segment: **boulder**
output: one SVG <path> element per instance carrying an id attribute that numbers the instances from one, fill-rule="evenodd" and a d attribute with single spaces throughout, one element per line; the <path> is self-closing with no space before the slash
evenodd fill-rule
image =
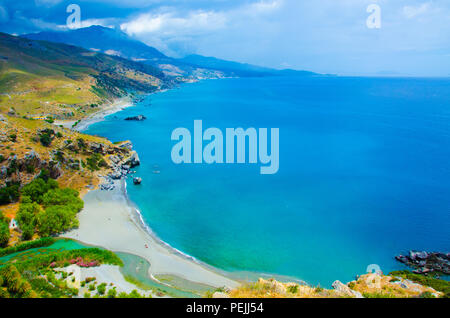
<path id="1" fill-rule="evenodd" d="M 92 142 L 92 144 L 91 142 L 89 146 L 91 150 L 91 151 L 95 152 L 93 153 L 105 154 L 104 147 L 102 144 L 94 142 Z"/>
<path id="2" fill-rule="evenodd" d="M 119 146 L 119 147 L 125 149 L 132 150 L 133 146 L 133 145 L 130 141 L 126 141 Z"/>
<path id="3" fill-rule="evenodd" d="M 136 177 L 133 179 L 133 183 L 136 185 L 140 185 L 142 182 L 142 178 Z"/>
<path id="4" fill-rule="evenodd" d="M 125 165 L 131 166 L 129 167 L 132 168 L 140 165 L 140 160 L 138 155 L 136 151 L 132 151 L 131 156 L 126 160 Z"/>
<path id="5" fill-rule="evenodd" d="M 125 118 L 126 121 L 143 121 L 147 119 L 144 115 L 137 115 L 139 116 L 134 116 Z"/>
<path id="6" fill-rule="evenodd" d="M 122 174 L 121 172 L 116 170 L 117 171 L 114 171 L 109 174 L 108 173 L 108 177 L 109 177 L 114 180 L 118 180 L 122 178 Z"/>
<path id="7" fill-rule="evenodd" d="M 357 298 L 363 298 L 362 294 L 349 288 L 349 287 L 338 280 L 332 284 L 333 290 L 334 288 L 336 292 L 344 296 L 352 297 Z"/>

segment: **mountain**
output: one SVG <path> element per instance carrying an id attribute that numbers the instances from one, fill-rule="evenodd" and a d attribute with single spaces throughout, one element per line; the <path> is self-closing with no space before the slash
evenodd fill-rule
<path id="1" fill-rule="evenodd" d="M 126 34 L 119 30 L 98 26 L 92 26 L 90 27 L 58 32 L 54 31 L 43 32 L 23 35 L 22 37 L 33 40 L 41 40 L 45 41 L 63 43 L 81 47 L 94 51 L 98 51 L 110 55 L 114 55 L 136 61 L 154 61 L 167 59 L 169 58 L 156 49 L 141 42 L 133 39 Z"/>
<path id="2" fill-rule="evenodd" d="M 108 100 L 126 95 L 130 92 L 151 92 L 161 88 L 171 86 L 173 82 L 169 79 L 158 69 L 152 66 L 104 54 L 65 44 L 51 42 L 31 40 L 0 33 L 0 111 L 4 113 L 11 112 L 23 116 L 42 116 L 51 115 L 55 118 L 67 119 L 67 117 L 80 118 L 93 111 L 96 106 Z"/>
<path id="3" fill-rule="evenodd" d="M 56 32 L 54 31 L 23 35 L 24 38 L 35 40 L 41 40 L 68 44 L 78 46 L 93 51 L 98 51 L 110 55 L 114 55 L 151 65 L 160 69 L 165 75 L 178 78 L 179 81 L 189 81 L 210 78 L 215 78 L 235 76 L 242 77 L 282 76 L 286 75 L 293 76 L 302 76 L 317 75 L 311 72 L 288 70 L 280 71 L 273 69 L 235 62 L 222 60 L 211 57 L 206 57 L 199 55 L 190 55 L 181 59 L 172 58 L 165 55 L 156 49 L 132 38 L 120 30 L 98 26 L 93 26 L 74 30 L 62 31 Z"/>
<path id="4" fill-rule="evenodd" d="M 246 64 L 230 61 L 223 60 L 212 57 L 207 57 L 199 55 L 189 55 L 179 60 L 182 62 L 194 66 L 207 68 L 212 69 L 219 69 L 231 73 L 235 75 L 242 75 L 249 76 L 253 75 L 258 76 L 267 76 L 273 74 L 274 70 L 272 69 Z"/>
<path id="5" fill-rule="evenodd" d="M 279 70 L 263 67 L 253 65 L 249 64 L 223 60 L 212 57 L 207 57 L 199 55 L 189 55 L 179 60 L 186 64 L 190 65 L 194 67 L 201 67 L 211 69 L 217 69 L 236 76 L 256 76 L 260 77 L 265 76 L 308 76 L 319 75 L 313 72 L 292 70 L 288 69 L 284 70 Z"/>
<path id="6" fill-rule="evenodd" d="M 165 75 L 175 78 L 180 82 L 187 81 L 193 81 L 208 78 L 218 78 L 226 76 L 221 72 L 216 72 L 215 70 L 203 69 L 189 65 L 165 55 L 156 49 L 136 40 L 119 30 L 98 26 L 91 26 L 91 27 L 65 31 L 53 31 L 22 35 L 23 38 L 34 40 L 40 40 L 52 42 L 61 43 L 77 46 L 96 52 L 101 52 L 108 55 L 117 56 L 138 62 L 154 66 L 162 71 Z"/>

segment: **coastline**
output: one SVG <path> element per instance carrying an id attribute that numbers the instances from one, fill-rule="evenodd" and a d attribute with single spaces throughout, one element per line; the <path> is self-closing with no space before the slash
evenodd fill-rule
<path id="1" fill-rule="evenodd" d="M 147 260 L 151 265 L 148 272 L 149 277 L 158 282 L 157 275 L 172 275 L 194 283 L 204 284 L 215 288 L 226 287 L 230 289 L 239 286 L 239 282 L 227 277 L 218 271 L 171 247 L 166 243 L 157 238 L 143 221 L 138 211 L 129 200 L 126 193 L 126 185 L 125 180 L 115 181 L 116 188 L 111 191 L 92 190 L 84 196 L 85 208 L 78 214 L 80 227 L 61 236 L 76 240 L 89 245 L 99 246 L 114 252 L 122 252 L 138 256 Z"/>
<path id="2" fill-rule="evenodd" d="M 102 105 L 102 109 L 80 120 L 78 124 L 74 127 L 72 127 L 77 121 L 55 121 L 54 124 L 58 126 L 60 125 L 68 129 L 72 129 L 76 131 L 81 132 L 87 129 L 92 125 L 99 122 L 103 121 L 105 117 L 121 111 L 127 108 L 135 106 L 134 104 L 129 96 L 121 98 L 116 99 L 111 103 Z"/>

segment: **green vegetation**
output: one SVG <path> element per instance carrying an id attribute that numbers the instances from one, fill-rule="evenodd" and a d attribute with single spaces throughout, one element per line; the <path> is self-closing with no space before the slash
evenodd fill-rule
<path id="1" fill-rule="evenodd" d="M 107 164 L 103 157 L 100 154 L 96 153 L 94 154 L 92 154 L 91 157 L 87 158 L 86 161 L 87 167 L 92 171 L 96 171 L 100 169 L 100 167 L 107 167 Z"/>
<path id="2" fill-rule="evenodd" d="M 444 293 L 444 298 L 450 298 L 450 282 L 445 280 L 438 279 L 433 277 L 416 274 L 406 270 L 401 271 L 395 271 L 388 274 L 391 276 L 395 276 L 410 280 L 414 282 L 422 285 L 431 287 L 436 290 Z"/>
<path id="3" fill-rule="evenodd" d="M 16 218 L 23 233 L 23 240 L 30 240 L 36 231 L 43 237 L 60 233 L 78 226 L 78 221 L 76 218 L 77 213 L 83 208 L 83 201 L 79 198 L 79 194 L 76 190 L 70 189 L 60 189 L 56 181 L 49 178 L 45 182 L 46 176 L 45 172 L 39 177 L 22 189 L 22 201 Z"/>
<path id="4" fill-rule="evenodd" d="M 104 295 L 106 291 L 106 285 L 107 287 L 106 283 L 103 283 L 97 286 L 97 291 L 99 295 Z"/>
<path id="5" fill-rule="evenodd" d="M 4 187 L 0 189 L 0 205 L 10 204 L 11 203 L 16 202 L 19 200 L 20 196 L 20 190 L 19 192 L 20 185 L 16 183 L 12 183 L 8 184 Z"/>
<path id="6" fill-rule="evenodd" d="M 372 293 L 366 292 L 364 294 L 363 292 L 363 297 L 366 298 L 396 298 L 395 295 L 387 293 L 376 292 Z"/>
<path id="7" fill-rule="evenodd" d="M 72 297 L 78 294 L 78 290 L 68 287 L 64 279 L 68 277 L 67 272 L 58 279 L 54 267 L 65 267 L 71 264 L 75 260 L 80 260 L 86 264 L 93 264 L 93 266 L 97 266 L 101 264 L 107 264 L 123 266 L 122 261 L 113 253 L 105 250 L 97 249 L 82 249 L 80 250 L 60 251 L 56 250 L 48 254 L 38 254 L 31 258 L 16 259 L 0 267 L 0 298 L 63 298 Z M 51 239 L 41 240 L 41 244 L 48 244 Z M 108 293 L 109 296 L 115 293 Z M 32 249 L 32 244 L 28 246 Z"/>
<path id="8" fill-rule="evenodd" d="M 29 249 L 43 247 L 47 247 L 55 243 L 56 240 L 53 238 L 42 238 L 37 240 L 28 242 L 21 243 L 14 246 L 2 249 L 0 249 L 0 257 L 1 257 L 18 252 L 24 251 Z"/>
<path id="9" fill-rule="evenodd" d="M 8 244 L 10 236 L 9 227 L 9 222 L 10 220 L 4 216 L 2 211 L 0 211 L 0 247 L 6 247 Z"/>
<path id="10" fill-rule="evenodd" d="M 51 144 L 55 135 L 55 134 L 54 130 L 50 129 L 46 129 L 42 131 L 41 131 L 39 135 L 39 139 L 42 145 L 46 147 L 49 147 Z"/>

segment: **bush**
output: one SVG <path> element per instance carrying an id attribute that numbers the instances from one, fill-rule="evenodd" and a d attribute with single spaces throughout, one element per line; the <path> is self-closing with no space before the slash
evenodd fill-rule
<path id="1" fill-rule="evenodd" d="M 103 283 L 97 286 L 97 291 L 100 295 L 104 295 L 106 291 L 106 283 Z"/>
<path id="2" fill-rule="evenodd" d="M 46 147 L 49 147 L 51 144 L 52 140 L 51 136 L 47 134 L 42 134 L 44 135 L 41 135 L 39 139 L 42 145 Z"/>
<path id="3" fill-rule="evenodd" d="M 41 132 L 39 138 L 40 141 L 42 145 L 46 147 L 50 146 L 53 139 L 53 137 L 55 134 L 54 130 L 50 129 L 46 129 L 42 131 Z"/>
<path id="4" fill-rule="evenodd" d="M 0 205 L 3 205 L 11 203 L 16 202 L 19 200 L 20 196 L 19 188 L 19 184 L 10 184 L 12 185 L 7 185 L 7 186 L 0 189 Z"/>
<path id="5" fill-rule="evenodd" d="M 113 289 L 109 289 L 107 295 L 108 298 L 116 298 L 117 296 L 117 292 L 115 288 L 111 288 Z"/>

